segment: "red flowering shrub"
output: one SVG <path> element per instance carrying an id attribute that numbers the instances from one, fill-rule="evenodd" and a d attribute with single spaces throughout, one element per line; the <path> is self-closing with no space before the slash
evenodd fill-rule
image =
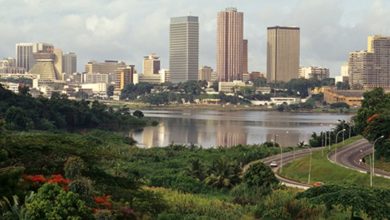
<path id="1" fill-rule="evenodd" d="M 23 176 L 24 180 L 35 183 L 55 183 L 61 185 L 66 186 L 71 182 L 70 179 L 67 179 L 63 177 L 63 176 L 59 174 L 60 175 L 53 175 L 49 178 L 46 178 L 42 175 L 27 175 Z"/>
<path id="2" fill-rule="evenodd" d="M 36 183 L 44 183 L 48 180 L 42 175 L 25 175 L 23 176 L 24 180 Z"/>
<path id="3" fill-rule="evenodd" d="M 103 196 L 98 196 L 94 197 L 94 200 L 96 204 L 103 206 L 109 209 L 113 208 L 112 207 L 112 205 L 111 201 L 109 201 L 111 197 L 110 195 L 107 195 Z"/>
<path id="4" fill-rule="evenodd" d="M 367 123 L 369 123 L 373 121 L 374 120 L 379 117 L 379 114 L 375 114 L 371 116 L 367 119 Z"/>
<path id="5" fill-rule="evenodd" d="M 70 182 L 70 180 L 63 177 L 63 176 L 59 174 L 57 175 L 52 175 L 51 178 L 49 178 L 47 182 L 50 183 L 55 183 L 61 185 L 68 185 Z"/>

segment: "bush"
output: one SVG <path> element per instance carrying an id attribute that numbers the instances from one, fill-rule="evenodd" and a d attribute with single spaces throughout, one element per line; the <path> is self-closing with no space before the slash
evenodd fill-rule
<path id="1" fill-rule="evenodd" d="M 27 200 L 25 204 L 26 210 L 26 215 L 27 219 L 35 220 L 46 219 L 93 219 L 92 215 L 89 208 L 85 204 L 85 202 L 80 199 L 78 195 L 72 192 L 68 192 L 64 191 L 61 187 L 56 184 L 46 184 L 39 188 L 37 193 Z"/>
<path id="2" fill-rule="evenodd" d="M 64 167 L 65 175 L 67 178 L 74 179 L 81 176 L 83 171 L 85 171 L 86 167 L 86 166 L 83 160 L 79 157 L 75 156 L 70 156 L 65 163 Z"/>
<path id="3" fill-rule="evenodd" d="M 291 191 L 283 190 L 277 190 L 270 195 L 265 198 L 260 204 L 256 206 L 255 211 L 255 217 L 263 219 L 278 219 L 282 220 L 297 219 L 320 219 L 324 211 L 324 207 L 315 206 L 311 205 L 305 200 L 299 200 L 295 199 L 295 192 Z"/>
<path id="4" fill-rule="evenodd" d="M 274 188 L 278 185 L 279 181 L 278 180 L 269 166 L 267 166 L 263 163 L 256 163 L 252 165 L 251 165 L 248 170 L 245 174 L 243 180 L 243 182 L 247 184 L 250 187 L 258 188 L 262 189 L 263 192 L 271 192 L 273 188 Z"/>

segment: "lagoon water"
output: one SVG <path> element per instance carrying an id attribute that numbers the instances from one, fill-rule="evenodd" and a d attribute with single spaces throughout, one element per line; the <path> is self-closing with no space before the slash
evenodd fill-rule
<path id="1" fill-rule="evenodd" d="M 143 147 L 149 147 L 166 146 L 172 143 L 179 144 L 195 144 L 206 148 L 220 146 L 231 146 L 239 144 L 257 144 L 276 139 L 276 142 L 284 146 L 295 146 L 303 140 L 306 144 L 313 132 L 319 132 L 331 129 L 340 120 L 344 120 L 349 121 L 353 115 L 344 114 L 322 113 L 295 113 L 263 111 L 233 111 L 233 112 L 209 110 L 179 110 L 175 111 L 155 110 L 143 110 L 145 116 L 153 119 L 159 122 L 159 125 L 154 127 L 146 127 L 141 130 L 136 131 L 132 131 L 130 135 L 138 142 L 138 146 Z"/>

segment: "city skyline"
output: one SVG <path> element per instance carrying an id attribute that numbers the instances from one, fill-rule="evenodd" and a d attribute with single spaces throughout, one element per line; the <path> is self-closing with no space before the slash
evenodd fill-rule
<path id="1" fill-rule="evenodd" d="M 169 17 L 182 16 L 191 14 L 200 18 L 200 65 L 207 65 L 215 68 L 215 60 L 216 18 L 217 12 L 231 6 L 236 7 L 245 14 L 244 18 L 245 28 L 244 34 L 249 42 L 249 71 L 266 71 L 266 27 L 278 25 L 283 26 L 299 26 L 301 30 L 301 66 L 308 66 L 312 65 L 329 67 L 333 77 L 338 74 L 341 64 L 348 60 L 348 53 L 359 49 L 366 44 L 366 36 L 374 34 L 389 35 L 390 20 L 385 16 L 390 10 L 389 4 L 384 1 L 344 1 L 340 3 L 336 1 L 277 1 L 272 3 L 265 1 L 249 1 L 245 3 L 238 1 L 229 1 L 210 3 L 203 1 L 192 2 L 184 0 L 179 3 L 172 1 L 150 1 L 146 2 L 132 1 L 112 1 L 93 4 L 89 1 L 78 2 L 74 1 L 68 2 L 53 1 L 49 2 L 29 0 L 18 2 L 1 1 L 7 9 L 0 12 L 1 17 L 6 18 L 0 25 L 3 31 L 2 42 L 0 46 L 0 57 L 15 56 L 14 47 L 17 42 L 48 42 L 63 50 L 77 52 L 79 60 L 78 65 L 80 70 L 90 60 L 102 61 L 108 59 L 122 60 L 135 65 L 140 71 L 143 55 L 154 52 L 161 56 L 162 68 L 168 67 L 168 49 Z M 129 7 L 141 8 L 133 13 L 127 12 Z M 97 6 L 101 7 L 105 3 L 105 11 L 93 10 Z M 153 5 L 159 5 L 158 11 L 155 7 L 146 7 Z M 142 15 L 146 19 L 134 19 Z M 22 14 L 15 12 L 24 9 Z M 47 19 L 53 16 L 57 19 Z"/>

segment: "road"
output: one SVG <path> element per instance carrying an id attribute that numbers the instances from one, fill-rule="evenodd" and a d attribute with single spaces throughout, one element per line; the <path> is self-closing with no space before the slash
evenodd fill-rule
<path id="1" fill-rule="evenodd" d="M 311 187 L 312 185 L 301 183 L 297 181 L 286 178 L 279 175 L 278 176 L 278 171 L 279 169 L 283 169 L 281 160 L 282 161 L 283 159 L 283 166 L 295 160 L 296 159 L 301 158 L 310 154 L 310 150 L 308 149 L 304 149 L 300 150 L 296 150 L 291 152 L 287 152 L 282 154 L 274 155 L 260 160 L 254 161 L 248 164 L 243 167 L 243 173 L 245 173 L 248 168 L 253 164 L 260 162 L 262 162 L 267 165 L 270 165 L 271 162 L 274 161 L 279 165 L 271 170 L 273 170 L 275 175 L 282 184 L 287 186 L 292 187 L 303 189 L 307 189 Z M 324 148 L 312 148 L 312 151 L 319 151 L 323 149 Z"/>
<path id="2" fill-rule="evenodd" d="M 365 161 L 365 163 L 360 160 L 368 155 L 372 154 L 372 145 L 365 138 L 360 140 L 346 146 L 331 152 L 328 156 L 330 161 L 337 164 L 350 169 L 356 170 L 362 173 L 366 173 L 370 170 L 369 165 L 370 161 Z M 374 169 L 374 175 L 390 179 L 390 172 L 382 171 L 384 170 Z"/>

